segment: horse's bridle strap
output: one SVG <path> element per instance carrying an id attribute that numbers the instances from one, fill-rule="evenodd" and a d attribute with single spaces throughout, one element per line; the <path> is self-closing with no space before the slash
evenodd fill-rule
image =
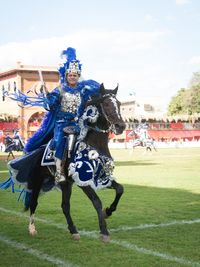
<path id="1" fill-rule="evenodd" d="M 89 126 L 88 128 L 97 132 L 105 133 L 109 133 L 111 130 L 110 126 L 107 130 L 106 130 L 98 128 L 100 127 L 94 126 L 96 127 Z"/>

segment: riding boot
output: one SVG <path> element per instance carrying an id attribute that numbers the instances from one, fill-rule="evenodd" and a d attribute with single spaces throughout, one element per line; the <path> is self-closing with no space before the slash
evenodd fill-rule
<path id="1" fill-rule="evenodd" d="M 62 161 L 59 159 L 57 157 L 55 161 L 56 165 L 56 170 L 55 179 L 56 183 L 61 183 L 66 181 L 66 178 L 65 178 L 62 166 Z"/>
<path id="2" fill-rule="evenodd" d="M 73 132 L 73 134 L 69 134 L 68 137 L 68 151 L 67 158 L 71 158 L 71 154 L 74 147 L 74 144 L 76 140 L 76 136 Z"/>

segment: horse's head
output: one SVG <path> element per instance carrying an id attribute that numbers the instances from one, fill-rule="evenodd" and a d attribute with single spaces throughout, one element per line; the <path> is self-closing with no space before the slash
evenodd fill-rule
<path id="1" fill-rule="evenodd" d="M 94 97 L 90 102 L 89 104 L 93 104 L 97 106 L 99 109 L 100 116 L 98 121 L 104 129 L 106 128 L 118 135 L 122 133 L 123 132 L 125 128 L 125 124 L 121 116 L 120 110 L 120 106 L 121 104 L 117 99 L 116 97 L 118 89 L 118 85 L 114 90 L 106 89 L 105 89 L 103 84 L 101 84 L 99 93 L 98 97 Z"/>

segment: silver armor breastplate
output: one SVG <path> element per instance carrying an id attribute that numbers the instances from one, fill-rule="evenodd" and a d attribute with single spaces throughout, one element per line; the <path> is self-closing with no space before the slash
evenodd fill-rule
<path id="1" fill-rule="evenodd" d="M 71 94 L 71 93 L 66 92 L 62 92 L 61 101 L 61 111 L 65 112 L 76 113 L 81 103 L 81 100 L 80 93 Z"/>

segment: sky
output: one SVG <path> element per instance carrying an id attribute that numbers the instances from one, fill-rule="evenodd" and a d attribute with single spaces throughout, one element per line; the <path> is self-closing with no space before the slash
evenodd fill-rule
<path id="1" fill-rule="evenodd" d="M 41 0 L 28 1 L 22 0 L 0 0 L 1 11 L 0 24 L 1 33 L 0 42 L 0 71 L 16 67 L 16 62 L 19 61 L 26 65 L 58 66 L 63 62 L 59 54 L 68 47 L 76 48 L 77 58 L 82 62 L 82 76 L 86 79 L 93 79 L 104 84 L 106 88 L 113 89 L 119 84 L 118 97 L 125 98 L 134 95 L 138 97 L 161 97 L 166 105 L 167 105 L 180 88 L 187 88 L 194 72 L 200 71 L 200 0 L 194 0 L 105 0 L 78 0 L 74 1 L 62 0 L 53 1 Z"/>

